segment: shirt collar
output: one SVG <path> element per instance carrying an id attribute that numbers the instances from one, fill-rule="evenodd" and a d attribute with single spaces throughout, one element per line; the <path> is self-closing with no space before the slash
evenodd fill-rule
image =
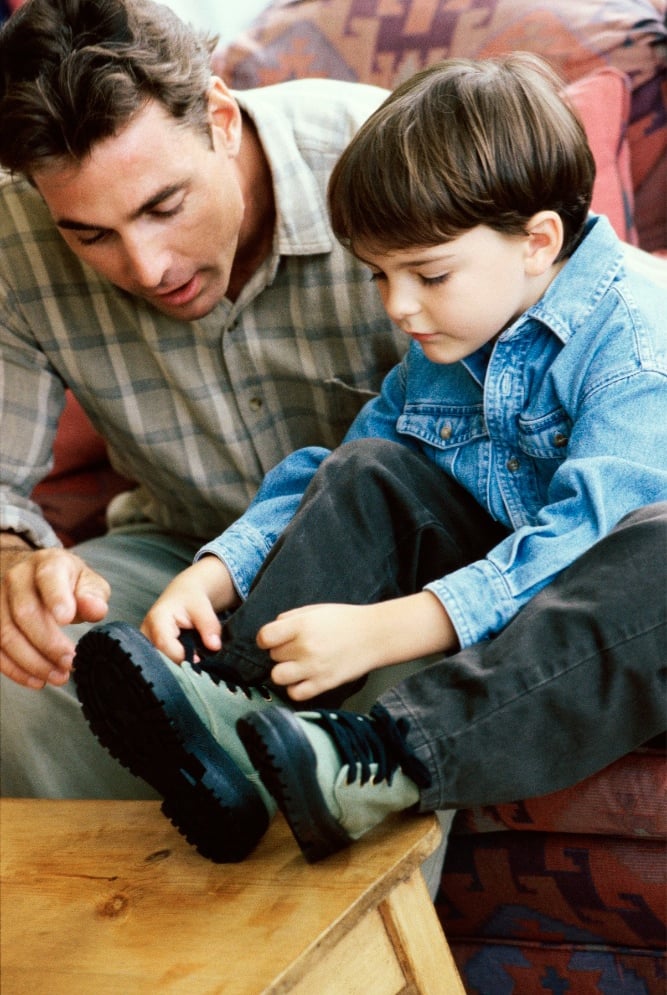
<path id="1" fill-rule="evenodd" d="M 548 326 L 563 343 L 567 342 L 581 326 L 585 326 L 592 312 L 617 276 L 623 265 L 623 247 L 606 217 L 590 214 L 585 226 L 584 235 L 577 248 L 543 295 L 508 332 L 508 337 L 524 325 L 524 320 L 534 318 Z"/>
<path id="2" fill-rule="evenodd" d="M 295 136 L 294 117 L 299 112 L 296 106 L 291 117 L 286 112 L 286 104 L 276 95 L 277 86 L 234 92 L 234 96 L 242 109 L 253 121 L 271 169 L 276 209 L 276 231 L 274 239 L 274 252 L 283 255 L 311 255 L 329 252 L 333 249 L 333 238 L 328 223 L 327 208 L 323 193 L 312 170 L 304 159 Z"/>

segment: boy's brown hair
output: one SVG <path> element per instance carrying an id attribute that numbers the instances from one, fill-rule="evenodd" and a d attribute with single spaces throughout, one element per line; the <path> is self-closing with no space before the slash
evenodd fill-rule
<path id="1" fill-rule="evenodd" d="M 29 175 L 45 166 L 83 159 L 97 142 L 115 135 L 151 98 L 160 102 L 173 117 L 203 132 L 208 132 L 206 99 L 211 77 L 210 56 L 215 39 L 198 34 L 179 20 L 170 8 L 145 0 L 29 0 L 6 23 L 0 33 L 0 164 L 9 170 Z"/>
<path id="2" fill-rule="evenodd" d="M 350 249 L 362 244 L 383 250 L 442 244 L 481 224 L 504 234 L 524 234 L 527 221 L 540 210 L 555 210 L 564 224 L 564 244 L 558 259 L 571 255 L 582 233 L 591 202 L 595 165 L 582 124 L 561 97 L 562 81 L 541 58 L 527 53 L 516 53 L 505 58 L 482 60 L 450 59 L 419 72 L 397 88 L 359 130 L 337 164 L 330 179 L 328 197 L 333 230 L 340 241 Z"/>

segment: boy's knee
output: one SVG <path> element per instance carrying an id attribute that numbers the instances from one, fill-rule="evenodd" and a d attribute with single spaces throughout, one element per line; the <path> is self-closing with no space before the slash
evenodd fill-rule
<path id="1" fill-rule="evenodd" d="M 620 530 L 640 526 L 643 532 L 655 534 L 656 538 L 660 536 L 663 541 L 667 527 L 667 501 L 648 504 L 630 512 L 621 519 L 615 529 Z"/>
<path id="2" fill-rule="evenodd" d="M 378 469 L 384 470 L 397 466 L 402 466 L 415 457 L 411 450 L 397 442 L 378 438 L 364 438 L 344 443 L 333 452 L 323 465 L 338 475 L 342 472 L 349 474 L 353 480 L 360 476 L 374 476 Z"/>

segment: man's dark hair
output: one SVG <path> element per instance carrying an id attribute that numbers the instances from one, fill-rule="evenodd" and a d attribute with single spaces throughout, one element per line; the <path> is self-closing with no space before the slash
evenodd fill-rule
<path id="1" fill-rule="evenodd" d="M 149 100 L 157 100 L 175 118 L 204 132 L 208 131 L 206 98 L 211 76 L 210 57 L 216 40 L 185 25 L 168 7 L 145 0 L 29 0 L 5 23 L 0 34 L 0 164 L 9 170 L 29 175 L 47 166 L 82 160 L 96 143 L 117 134 Z"/>

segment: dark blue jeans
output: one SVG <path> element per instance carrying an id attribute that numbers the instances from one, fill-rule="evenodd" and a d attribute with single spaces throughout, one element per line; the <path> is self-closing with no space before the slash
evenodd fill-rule
<path id="1" fill-rule="evenodd" d="M 489 804 L 548 793 L 586 777 L 666 729 L 667 503 L 635 511 L 533 598 L 496 637 L 430 663 L 382 695 L 380 700 L 393 716 L 409 719 L 408 744 L 430 770 L 433 784 L 421 796 L 422 809 L 457 808 L 474 804 Z M 284 610 L 311 603 L 337 602 L 367 604 L 420 591 L 424 584 L 483 556 L 508 532 L 488 515 L 468 493 L 425 458 L 398 444 L 372 439 L 346 444 L 323 463 L 306 493 L 296 517 L 271 552 L 244 603 L 225 625 L 224 661 L 248 682 L 266 680 L 272 664 L 267 654 L 255 645 L 259 627 Z M 346 685 L 327 699 L 329 707 L 340 703 L 352 690 Z"/>

